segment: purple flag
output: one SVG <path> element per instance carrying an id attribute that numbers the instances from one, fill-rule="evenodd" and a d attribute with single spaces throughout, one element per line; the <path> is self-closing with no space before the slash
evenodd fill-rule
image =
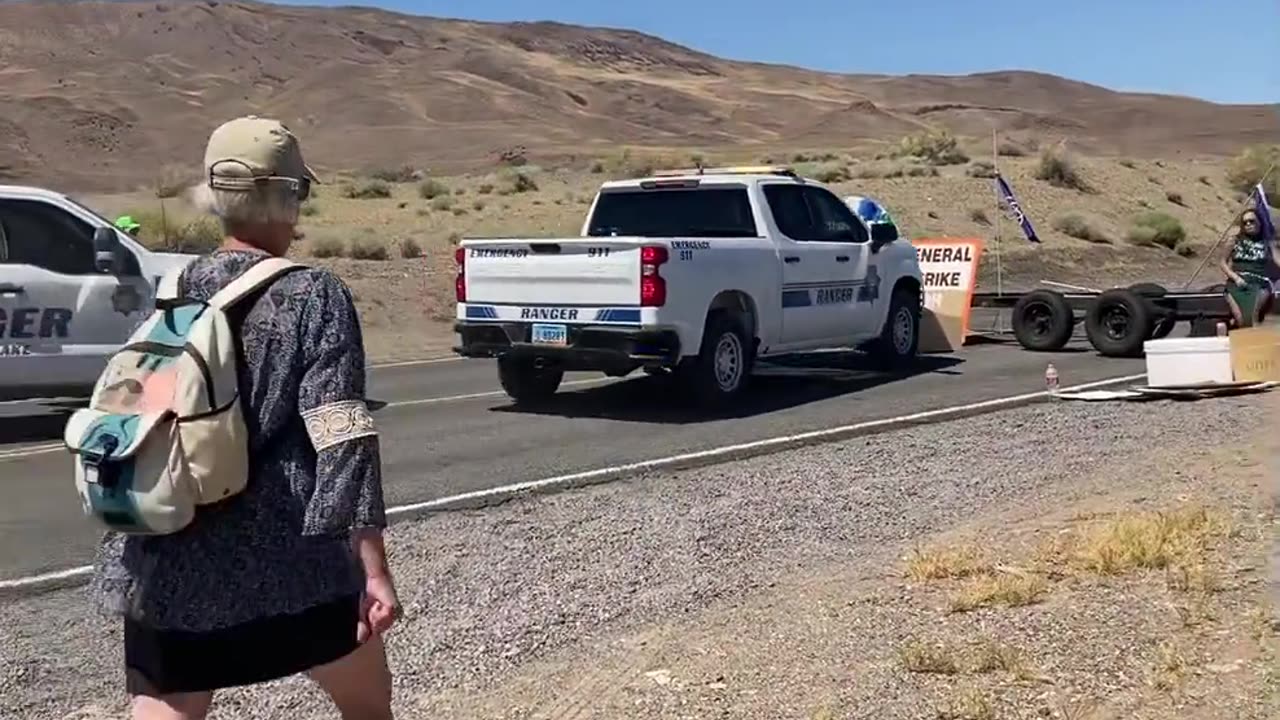
<path id="1" fill-rule="evenodd" d="M 1016 220 L 1029 241 L 1037 243 L 1041 242 L 1029 220 L 1014 196 L 1012 189 L 1002 176 L 997 174 L 996 179 L 997 188 L 1003 202 Z"/>
<path id="2" fill-rule="evenodd" d="M 1276 229 L 1273 221 L 1271 215 L 1269 202 L 1262 184 L 1258 183 L 1255 187 L 1254 195 L 1255 197 L 1255 211 L 1259 220 L 1261 234 L 1264 240 L 1271 241 L 1275 239 L 1276 235 Z"/>

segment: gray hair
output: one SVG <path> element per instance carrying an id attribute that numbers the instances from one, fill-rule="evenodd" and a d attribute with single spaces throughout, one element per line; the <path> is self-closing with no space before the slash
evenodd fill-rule
<path id="1" fill-rule="evenodd" d="M 295 189 L 288 183 L 268 182 L 259 184 L 251 190 L 231 190 L 210 188 L 206 183 L 192 187 L 190 201 L 199 209 L 218 218 L 225 230 L 271 224 L 296 225 L 301 207 Z"/>

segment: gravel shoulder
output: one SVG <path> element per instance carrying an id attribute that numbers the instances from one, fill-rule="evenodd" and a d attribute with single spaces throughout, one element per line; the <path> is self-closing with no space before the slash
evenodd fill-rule
<path id="1" fill-rule="evenodd" d="M 1267 552 L 1275 521 L 1275 475 L 1267 472 L 1274 446 L 1258 439 L 1276 409 L 1273 397 L 1261 396 L 1188 403 L 1048 404 L 675 474 L 663 474 L 397 526 L 391 532 L 392 561 L 408 613 L 390 638 L 399 717 L 591 718 L 650 717 L 981 717 L 1275 717 L 1275 631 L 1267 616 Z M 118 628 L 89 611 L 80 590 L 0 605 L 0 718 L 116 717 L 122 706 Z M 1143 572 L 1112 577 L 1044 570 L 1046 541 L 1110 513 L 1202 506 L 1230 520 L 1205 557 L 1219 581 L 1211 592 L 1175 595 L 1167 573 Z M 973 544 L 997 564 L 1049 577 L 1050 588 L 1034 604 L 951 613 L 947 605 L 974 579 L 903 580 L 903 558 L 914 548 L 941 543 Z M 299 679 L 221 694 L 213 718 L 336 718 L 316 689 Z M 964 659 L 984 647 L 1011 646 L 1028 662 L 996 672 L 923 673 L 906 671 L 904 653 L 916 646 L 945 647 Z M 1063 715 L 1081 701 L 1093 705 L 1094 715 Z"/>

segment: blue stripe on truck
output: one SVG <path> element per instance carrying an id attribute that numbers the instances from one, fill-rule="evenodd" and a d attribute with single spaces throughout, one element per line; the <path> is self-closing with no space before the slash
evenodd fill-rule
<path id="1" fill-rule="evenodd" d="M 466 317 L 470 319 L 497 319 L 498 315 L 496 309 L 490 306 L 481 306 L 469 305 L 466 309 Z"/>
<path id="2" fill-rule="evenodd" d="M 641 319 L 641 314 L 639 309 L 632 309 L 606 308 L 597 312 L 595 320 L 599 322 L 628 323 L 639 323 Z"/>

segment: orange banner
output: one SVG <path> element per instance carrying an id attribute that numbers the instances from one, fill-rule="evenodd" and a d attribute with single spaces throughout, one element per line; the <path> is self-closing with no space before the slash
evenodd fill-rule
<path id="1" fill-rule="evenodd" d="M 916 250 L 922 274 L 924 305 L 920 334 L 920 353 L 954 352 L 961 347 L 968 332 L 972 298 L 977 283 L 979 262 L 984 245 L 982 240 L 969 238 L 921 238 L 910 241 Z"/>

